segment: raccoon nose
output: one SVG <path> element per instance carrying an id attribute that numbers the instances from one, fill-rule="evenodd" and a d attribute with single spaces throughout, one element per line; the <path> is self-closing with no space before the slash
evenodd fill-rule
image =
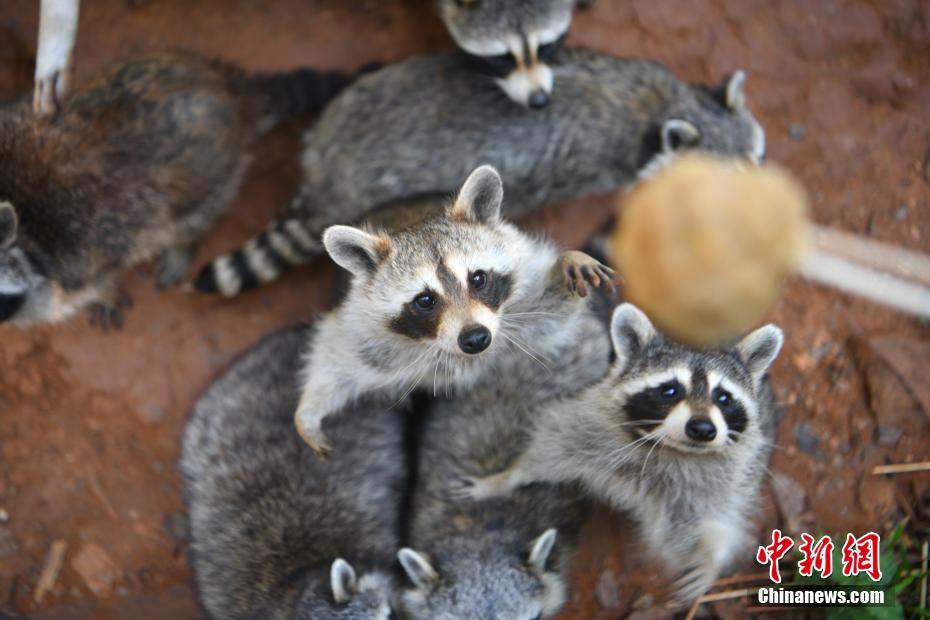
<path id="1" fill-rule="evenodd" d="M 467 354 L 476 354 L 482 352 L 490 346 L 492 339 L 490 331 L 485 326 L 477 326 L 467 328 L 461 332 L 458 338 L 458 343 L 461 350 Z"/>
<path id="2" fill-rule="evenodd" d="M 23 304 L 25 300 L 25 295 L 21 294 L 0 294 L 0 323 L 13 317 Z"/>
<path id="3" fill-rule="evenodd" d="M 529 107 L 533 109 L 540 109 L 548 105 L 550 98 L 549 94 L 542 89 L 535 90 L 529 95 L 528 102 Z"/>
<path id="4" fill-rule="evenodd" d="M 697 441 L 712 441 L 716 436 L 716 428 L 713 422 L 706 418 L 695 417 L 690 419 L 685 426 L 686 435 L 690 438 Z"/>

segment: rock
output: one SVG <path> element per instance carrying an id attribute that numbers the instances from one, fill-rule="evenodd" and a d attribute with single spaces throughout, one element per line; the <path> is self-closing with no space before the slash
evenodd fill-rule
<path id="1" fill-rule="evenodd" d="M 895 426 L 885 425 L 879 425 L 876 434 L 876 438 L 878 443 L 883 446 L 892 447 L 897 443 L 904 433 L 903 429 Z"/>
<path id="2" fill-rule="evenodd" d="M 806 135 L 806 127 L 802 124 L 796 123 L 792 123 L 789 127 L 789 136 L 794 140 L 803 140 Z"/>
<path id="3" fill-rule="evenodd" d="M 802 528 L 802 519 L 806 506 L 806 492 L 803 485 L 788 475 L 776 472 L 772 474 L 772 490 L 780 512 L 785 521 L 786 528 L 791 532 L 799 532 Z"/>
<path id="4" fill-rule="evenodd" d="M 0 527 L 0 558 L 8 557 L 13 555 L 19 550 L 19 546 L 15 538 L 9 529 L 4 527 Z"/>
<path id="5" fill-rule="evenodd" d="M 895 482 L 884 476 L 871 475 L 867 473 L 859 484 L 858 493 L 858 499 L 859 505 L 866 515 L 874 515 L 874 521 L 870 518 L 868 522 L 882 523 L 896 510 L 897 506 L 895 491 L 896 487 Z"/>
<path id="6" fill-rule="evenodd" d="M 868 344 L 871 351 L 895 373 L 902 386 L 918 404 L 926 416 L 930 420 L 930 382 L 926 381 L 926 372 L 930 364 L 930 342 L 926 342 L 890 337 L 872 338 Z"/>
<path id="7" fill-rule="evenodd" d="M 899 221 L 903 221 L 907 219 L 909 212 L 908 205 L 899 205 L 896 211 L 894 216 L 895 220 Z"/>
<path id="8" fill-rule="evenodd" d="M 801 451 L 818 459 L 823 460 L 824 454 L 820 447 L 820 440 L 808 423 L 801 422 L 795 425 L 794 430 L 796 445 Z"/>
<path id="9" fill-rule="evenodd" d="M 597 582 L 595 592 L 595 597 L 601 608 L 608 609 L 616 608 L 620 606 L 620 592 L 617 581 L 617 576 L 612 570 L 608 569 L 603 571 L 600 575 Z"/>
<path id="10" fill-rule="evenodd" d="M 175 542 L 180 543 L 187 542 L 189 539 L 188 533 L 189 521 L 186 513 L 182 512 L 174 512 L 165 516 L 163 527 L 165 531 Z"/>
<path id="11" fill-rule="evenodd" d="M 87 587 L 93 594 L 99 598 L 107 597 L 113 590 L 122 577 L 121 569 L 106 551 L 98 545 L 93 543 L 85 543 L 71 559 L 71 566 L 74 571 L 79 574 Z"/>

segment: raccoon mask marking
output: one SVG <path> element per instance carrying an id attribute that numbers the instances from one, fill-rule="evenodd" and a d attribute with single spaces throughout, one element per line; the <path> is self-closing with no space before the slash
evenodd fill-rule
<path id="1" fill-rule="evenodd" d="M 554 80 L 551 66 L 567 35 L 571 23 L 573 2 L 569 0 L 549 0 L 529 3 L 510 0 L 479 1 L 439 0 L 439 12 L 454 40 L 467 56 L 474 70 L 493 79 L 512 101 L 537 110 L 548 105 L 553 90 Z"/>

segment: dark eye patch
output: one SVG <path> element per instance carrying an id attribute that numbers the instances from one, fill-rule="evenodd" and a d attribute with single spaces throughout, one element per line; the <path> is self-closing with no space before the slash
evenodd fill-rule
<path id="1" fill-rule="evenodd" d="M 634 430 L 648 432 L 657 427 L 665 418 L 671 410 L 687 396 L 684 386 L 676 379 L 657 386 L 645 389 L 631 396 L 624 406 L 624 412 L 628 420 L 639 422 L 650 422 L 650 424 L 635 425 Z"/>
<path id="2" fill-rule="evenodd" d="M 442 298 L 434 291 L 428 289 L 417 294 L 414 298 L 404 305 L 400 313 L 389 320 L 388 328 L 395 333 L 415 340 L 436 338 L 442 318 L 442 311 L 444 306 Z M 432 300 L 431 304 L 424 303 L 426 297 Z"/>
<path id="3" fill-rule="evenodd" d="M 718 386 L 714 388 L 711 394 L 711 398 L 714 405 L 719 409 L 727 424 L 728 430 L 737 433 L 743 433 L 748 425 L 748 417 L 745 410 L 740 402 L 728 391 Z"/>
<path id="4" fill-rule="evenodd" d="M 552 62 L 562 47 L 567 36 L 567 31 L 554 41 L 539 46 L 537 50 L 537 58 L 539 61 L 547 64 Z"/>
<path id="5" fill-rule="evenodd" d="M 467 58 L 469 67 L 472 70 L 490 77 L 503 78 L 512 73 L 517 67 L 517 62 L 515 57 L 510 53 L 491 56 L 484 56 L 463 52 Z"/>
<path id="6" fill-rule="evenodd" d="M 510 295 L 512 288 L 512 278 L 510 274 L 500 273 L 491 270 L 481 272 L 485 274 L 485 284 L 479 288 L 472 286 L 469 287 L 469 296 L 479 301 L 493 310 L 497 310 Z M 469 275 L 469 280 L 471 285 L 471 277 L 478 273 L 477 271 Z"/>

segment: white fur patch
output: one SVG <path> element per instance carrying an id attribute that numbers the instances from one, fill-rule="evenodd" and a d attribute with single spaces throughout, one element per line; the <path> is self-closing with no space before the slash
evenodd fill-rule
<path id="1" fill-rule="evenodd" d="M 41 0 L 40 7 L 40 27 L 35 76 L 37 82 L 51 77 L 57 72 L 63 72 L 69 63 L 75 43 L 79 11 L 79 0 Z"/>
<path id="2" fill-rule="evenodd" d="M 521 68 L 516 70 L 503 79 L 498 79 L 497 83 L 511 99 L 523 105 L 527 105 L 531 94 L 538 90 L 542 90 L 548 94 L 552 92 L 553 84 L 553 77 L 552 70 L 545 64 L 536 64 L 530 67 Z"/>
<path id="3" fill-rule="evenodd" d="M 264 250 L 259 248 L 255 239 L 250 239 L 244 247 L 245 256 L 250 267 L 257 277 L 262 282 L 269 282 L 277 276 L 277 271 L 270 261 Z"/>
<path id="4" fill-rule="evenodd" d="M 239 291 L 241 283 L 239 276 L 232 264 L 230 255 L 223 255 L 214 262 L 215 278 L 218 289 L 222 295 L 229 296 L 234 295 Z"/>
<path id="5" fill-rule="evenodd" d="M 691 371 L 686 367 L 674 367 L 660 372 L 644 376 L 630 381 L 623 386 L 623 393 L 627 396 L 631 396 L 647 389 L 657 387 L 672 380 L 676 380 L 682 384 L 686 390 L 690 390 L 691 384 Z"/>

